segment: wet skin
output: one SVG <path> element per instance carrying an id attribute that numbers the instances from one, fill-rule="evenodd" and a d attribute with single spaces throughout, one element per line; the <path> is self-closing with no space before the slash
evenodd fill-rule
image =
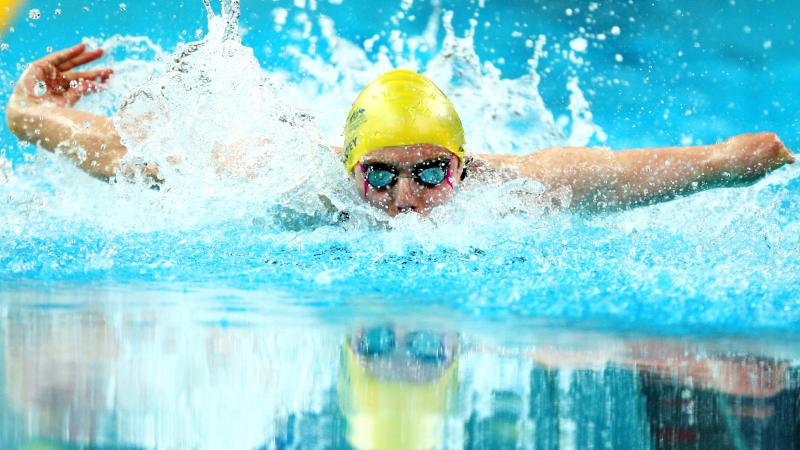
<path id="1" fill-rule="evenodd" d="M 392 217 L 402 213 L 414 212 L 426 217 L 432 209 L 448 201 L 452 196 L 461 178 L 463 167 L 461 161 L 450 152 L 442 147 L 434 145 L 423 144 L 420 145 L 384 147 L 370 152 L 361 159 L 360 164 L 370 164 L 381 163 L 397 168 L 400 172 L 397 181 L 389 187 L 384 189 L 377 189 L 370 186 L 364 191 L 364 174 L 358 165 L 352 172 L 354 187 L 361 197 L 373 206 L 382 210 Z M 445 181 L 434 187 L 426 187 L 416 182 L 413 178 L 411 170 L 417 164 L 428 161 L 443 159 L 451 157 L 451 185 Z"/>

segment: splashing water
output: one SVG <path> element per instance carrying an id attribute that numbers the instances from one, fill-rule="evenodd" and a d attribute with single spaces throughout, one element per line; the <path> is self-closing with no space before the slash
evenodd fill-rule
<path id="1" fill-rule="evenodd" d="M 418 37 L 389 32 L 389 45 L 370 51 L 375 42 L 358 45 L 339 36 L 330 18 L 288 20 L 284 14 L 274 14 L 276 23 L 296 24 L 307 34 L 317 27 L 330 57 L 295 47 L 287 49 L 302 74 L 264 70 L 240 38 L 238 0 L 223 1 L 220 15 L 204 0 L 208 15 L 208 33 L 202 40 L 179 45 L 172 54 L 143 37 L 118 37 L 91 42 L 106 49 L 117 74 L 106 91 L 82 100 L 78 108 L 100 114 L 112 114 L 128 151 L 126 164 L 155 163 L 166 182 L 158 193 L 138 183 L 99 184 L 65 162 L 40 153 L 16 170 L 0 156 L 0 176 L 5 198 L 0 204 L 0 279 L 154 281 L 228 283 L 238 286 L 265 286 L 290 298 L 339 299 L 374 295 L 381 299 L 439 302 L 479 313 L 612 318 L 643 323 L 799 327 L 797 295 L 800 263 L 797 169 L 785 170 L 750 188 L 711 191 L 662 205 L 593 218 L 545 211 L 537 205 L 538 182 L 519 180 L 478 185 L 467 181 L 451 203 L 424 219 L 411 214 L 391 219 L 360 201 L 331 146 L 340 144 L 343 118 L 361 87 L 391 67 L 418 70 L 433 79 L 454 102 L 465 125 L 469 150 L 480 153 L 523 153 L 553 145 L 586 145 L 592 140 L 605 141 L 604 131 L 595 124 L 578 75 L 568 78 L 568 121 L 557 120 L 540 95 L 538 68 L 549 42 L 543 35 L 532 43 L 528 74 L 515 79 L 504 78 L 497 67 L 480 59 L 475 50 L 476 20 L 460 38 L 453 25 L 454 13 L 435 7 L 425 30 Z M 439 49 L 426 63 L 417 55 L 423 47 Z M 341 211 L 346 211 L 351 220 L 339 223 Z M 441 26 L 445 39 L 435 41 Z M 413 6 L 402 2 L 401 12 Z"/>
<path id="2" fill-rule="evenodd" d="M 39 81 L 35 84 L 34 89 L 34 94 L 37 96 L 43 96 L 47 91 L 47 87 L 45 82 L 43 81 Z"/>
<path id="3" fill-rule="evenodd" d="M 241 211 L 286 206 L 299 213 L 313 214 L 320 211 L 320 195 L 336 198 L 330 191 L 342 175 L 328 169 L 331 176 L 319 177 L 311 176 L 335 165 L 334 153 L 320 147 L 311 116 L 288 105 L 278 93 L 282 87 L 262 70 L 250 49 L 242 46 L 237 23 L 239 14 L 238 1 L 223 3 L 222 16 L 215 15 L 209 4 L 209 34 L 201 41 L 182 45 L 169 58 L 164 74 L 131 91 L 121 103 L 116 122 L 128 149 L 127 163 L 154 162 L 167 182 L 164 199 L 172 210 L 184 210 L 189 218 L 208 217 L 212 221 L 227 220 Z"/>

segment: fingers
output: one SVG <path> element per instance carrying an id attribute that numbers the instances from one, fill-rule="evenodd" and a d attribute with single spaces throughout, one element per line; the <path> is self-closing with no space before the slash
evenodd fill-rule
<path id="1" fill-rule="evenodd" d="M 98 69 L 96 70 L 85 71 L 77 72 L 69 72 L 64 74 L 65 78 L 70 81 L 75 80 L 99 80 L 101 83 L 107 81 L 114 73 L 113 69 Z"/>
<path id="2" fill-rule="evenodd" d="M 46 57 L 41 60 L 45 61 L 57 66 L 67 61 L 84 52 L 86 48 L 86 45 L 82 43 L 72 47 L 53 53 Z"/>
<path id="3" fill-rule="evenodd" d="M 76 90 L 81 96 L 88 93 L 92 93 L 100 91 L 103 87 L 103 83 L 91 80 L 79 80 L 77 87 L 73 90 Z"/>
<path id="4" fill-rule="evenodd" d="M 113 69 L 99 69 L 90 71 L 76 72 L 70 72 L 63 74 L 63 78 L 64 84 L 61 88 L 70 103 L 73 104 L 81 97 L 86 94 L 100 91 L 107 80 L 113 75 Z"/>
<path id="5" fill-rule="evenodd" d="M 67 104 L 71 106 L 78 102 L 84 95 L 100 91 L 102 88 L 102 84 L 100 83 L 88 80 L 81 80 L 75 87 L 67 90 L 63 93 L 63 97 Z"/>
<path id="6" fill-rule="evenodd" d="M 57 65 L 57 67 L 61 72 L 67 71 L 79 66 L 89 63 L 98 59 L 103 55 L 104 51 L 101 49 L 94 49 L 96 50 L 85 51 L 73 56 L 73 57 L 66 60 Z"/>
<path id="7" fill-rule="evenodd" d="M 87 50 L 86 45 L 82 43 L 72 47 L 54 53 L 42 59 L 41 61 L 51 64 L 56 67 L 59 71 L 64 72 L 99 59 L 104 53 L 103 49 Z"/>
<path id="8" fill-rule="evenodd" d="M 69 82 L 68 88 L 63 88 L 62 95 L 67 104 L 71 106 L 78 102 L 84 95 L 98 92 L 103 89 L 105 80 L 101 78 L 90 79 L 80 78 L 75 78 Z"/>

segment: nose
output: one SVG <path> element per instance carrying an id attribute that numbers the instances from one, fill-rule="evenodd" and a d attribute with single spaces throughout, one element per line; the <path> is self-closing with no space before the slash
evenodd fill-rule
<path id="1" fill-rule="evenodd" d="M 420 209 L 419 200 L 416 183 L 412 179 L 405 177 L 399 177 L 393 188 L 394 205 L 399 213 L 403 213 L 417 211 Z"/>

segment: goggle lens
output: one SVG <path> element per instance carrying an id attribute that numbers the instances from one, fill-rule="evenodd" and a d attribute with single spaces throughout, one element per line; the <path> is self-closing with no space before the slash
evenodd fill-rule
<path id="1" fill-rule="evenodd" d="M 406 349 L 409 355 L 421 362 L 432 363 L 442 363 L 445 359 L 444 341 L 441 335 L 429 332 L 419 331 L 408 336 L 406 342 Z"/>
<path id="2" fill-rule="evenodd" d="M 387 170 L 373 169 L 368 172 L 367 177 L 367 182 L 374 188 L 380 189 L 385 188 L 392 184 L 396 178 L 395 174 Z"/>
<path id="3" fill-rule="evenodd" d="M 446 176 L 446 173 L 444 169 L 440 167 L 432 167 L 424 169 L 420 172 L 418 176 L 418 180 L 423 184 L 430 187 L 436 186 L 443 182 Z"/>
<path id="4" fill-rule="evenodd" d="M 387 327 L 378 327 L 365 330 L 361 336 L 358 343 L 358 353 L 363 356 L 372 357 L 385 355 L 391 353 L 396 348 L 396 339 L 394 330 Z"/>

